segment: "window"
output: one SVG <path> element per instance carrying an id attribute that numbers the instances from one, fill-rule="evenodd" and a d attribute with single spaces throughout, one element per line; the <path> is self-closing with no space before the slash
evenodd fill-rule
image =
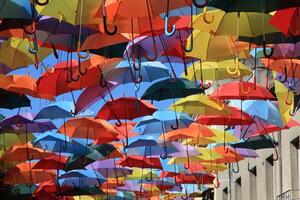
<path id="1" fill-rule="evenodd" d="M 273 190 L 274 184 L 274 177 L 273 173 L 274 173 L 273 169 L 274 163 L 273 159 L 273 155 L 269 157 L 266 160 L 266 182 L 267 196 L 267 200 L 274 200 L 274 188 Z"/>
<path id="2" fill-rule="evenodd" d="M 257 179 L 256 181 L 257 174 L 256 167 L 253 167 L 250 171 L 249 169 L 250 175 L 250 199 L 253 200 L 257 200 Z"/>
<path id="3" fill-rule="evenodd" d="M 227 187 L 223 189 L 222 198 L 222 200 L 228 200 L 228 188 Z"/>
<path id="4" fill-rule="evenodd" d="M 241 178 L 237 178 L 235 182 L 235 200 L 242 200 L 242 193 L 241 182 Z"/>
<path id="5" fill-rule="evenodd" d="M 292 141 L 290 146 L 291 156 L 291 178 L 292 184 L 293 198 L 297 199 L 300 198 L 299 192 L 297 192 L 300 188 L 300 153 L 299 136 Z"/>

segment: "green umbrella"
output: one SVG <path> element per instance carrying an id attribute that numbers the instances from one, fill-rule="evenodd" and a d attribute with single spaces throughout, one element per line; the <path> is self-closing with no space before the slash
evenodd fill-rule
<path id="1" fill-rule="evenodd" d="M 80 187 L 82 188 L 75 187 L 71 189 L 64 192 L 60 193 L 60 195 L 65 196 L 73 196 L 90 195 L 99 195 L 99 194 L 103 195 L 105 193 L 99 188 L 97 188 L 93 186 L 91 187 Z"/>
<path id="2" fill-rule="evenodd" d="M 27 96 L 12 92 L 4 90 L 5 89 L 0 89 L 0 108 L 11 109 L 13 109 L 23 107 L 29 107 L 31 106 L 30 101 Z"/>
<path id="3" fill-rule="evenodd" d="M 116 149 L 113 145 L 109 144 L 103 144 L 99 145 L 92 146 L 92 148 L 94 148 L 96 150 L 105 157 L 109 156 L 110 153 L 116 150 Z"/>
<path id="4" fill-rule="evenodd" d="M 233 144 L 231 146 L 235 148 L 246 148 L 255 150 L 259 149 L 274 148 L 275 148 L 278 143 L 268 135 L 262 135 L 264 136 L 253 137 L 255 138 L 250 138 L 250 139 L 246 141 Z"/>
<path id="5" fill-rule="evenodd" d="M 65 170 L 68 171 L 76 169 L 84 169 L 86 165 L 93 163 L 93 162 L 98 160 L 103 159 L 106 157 L 104 156 L 96 150 L 92 151 L 94 152 L 89 153 L 86 155 L 73 155 L 68 158 L 66 165 Z"/>
<path id="6" fill-rule="evenodd" d="M 196 86 L 194 82 L 189 81 L 188 79 L 183 78 L 179 78 L 174 80 L 168 79 L 164 79 L 166 80 L 159 81 L 151 85 L 144 93 L 141 98 L 143 99 L 160 101 L 162 100 L 178 98 L 182 98 L 186 97 L 190 95 L 202 93 L 204 92 L 204 90 Z"/>

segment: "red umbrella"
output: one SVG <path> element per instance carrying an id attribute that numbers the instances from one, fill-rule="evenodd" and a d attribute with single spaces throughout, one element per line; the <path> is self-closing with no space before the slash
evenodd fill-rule
<path id="1" fill-rule="evenodd" d="M 55 200 L 57 199 L 56 194 L 60 191 L 61 192 L 67 191 L 68 190 L 72 188 L 71 186 L 63 185 L 64 186 L 59 186 L 59 191 L 58 190 L 58 185 L 56 184 L 52 181 L 47 181 L 40 183 L 36 189 L 35 190 L 33 194 L 37 199 L 50 200 Z M 63 197 L 62 200 L 71 200 L 74 198 L 70 197 Z"/>
<path id="2" fill-rule="evenodd" d="M 148 115 L 152 115 L 157 109 L 150 103 L 144 100 L 140 100 L 132 97 L 123 97 L 110 101 L 106 102 L 106 103 L 99 111 L 96 116 L 96 118 L 98 118 L 107 120 L 120 119 L 125 119 L 132 120 L 136 118 Z"/>
<path id="3" fill-rule="evenodd" d="M 143 168 L 162 169 L 162 166 L 159 158 L 155 158 L 153 157 L 149 158 L 141 156 L 129 156 L 124 158 L 123 158 L 120 160 L 119 160 L 118 164 L 122 166 L 134 167 Z"/>
<path id="4" fill-rule="evenodd" d="M 252 117 L 248 114 L 234 107 L 228 107 L 230 110 L 231 111 L 229 115 L 209 115 L 199 116 L 197 120 L 200 124 L 207 125 L 226 125 L 230 126 L 239 125 L 248 125 L 252 123 Z"/>
<path id="5" fill-rule="evenodd" d="M 278 29 L 287 36 L 289 35 L 293 36 L 300 35 L 300 22 L 299 24 L 300 16 L 300 8 L 298 7 L 294 8 L 292 8 L 280 10 L 276 12 L 274 16 L 270 19 L 269 23 L 276 27 Z"/>
<path id="6" fill-rule="evenodd" d="M 67 158 L 58 155 L 54 155 L 49 157 L 43 158 L 39 161 L 33 166 L 33 169 L 64 169 L 65 167 L 66 161 L 67 163 Z"/>
<path id="7" fill-rule="evenodd" d="M 205 173 L 197 174 L 188 174 L 184 173 L 168 172 L 162 172 L 161 175 L 161 177 L 173 177 L 176 179 L 176 183 L 181 184 L 212 184 L 215 177 L 209 174 L 203 174 Z"/>
<path id="8" fill-rule="evenodd" d="M 231 82 L 223 84 L 212 93 L 211 96 L 222 100 L 230 99 L 251 100 L 276 100 L 276 99 L 267 89 L 260 85 L 254 83 L 248 82 L 243 82 L 245 81 L 241 82 Z"/>

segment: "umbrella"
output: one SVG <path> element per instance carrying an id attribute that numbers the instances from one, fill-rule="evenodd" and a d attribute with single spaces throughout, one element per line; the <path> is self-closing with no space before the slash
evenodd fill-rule
<path id="1" fill-rule="evenodd" d="M 104 120 L 98 119 L 94 119 L 90 117 L 82 117 L 78 118 L 73 118 L 69 120 L 59 128 L 59 132 L 65 134 L 70 137 L 77 137 L 89 139 L 99 139 L 100 137 L 104 138 L 108 138 L 114 140 L 115 138 L 119 133 L 115 128 L 106 121 Z"/>
<path id="2" fill-rule="evenodd" d="M 201 95 L 197 94 L 195 95 L 191 95 L 180 99 L 170 106 L 170 109 L 184 113 L 186 113 L 196 115 L 202 114 L 204 115 L 217 114 L 217 113 L 226 115 L 230 113 L 230 110 L 227 105 L 221 101 L 217 99 L 204 95 Z"/>
<path id="3" fill-rule="evenodd" d="M 293 7 L 295 8 L 290 8 L 277 11 L 270 21 L 268 22 L 272 25 L 278 29 L 286 35 L 286 36 L 289 35 L 293 36 L 300 35 L 300 25 L 296 22 L 300 20 L 299 14 L 299 10 L 298 12 L 299 7 Z"/>
<path id="4" fill-rule="evenodd" d="M 272 59 L 278 59 L 291 58 L 295 58 L 300 57 L 300 54 L 298 53 L 300 48 L 300 42 L 295 42 L 297 43 L 286 43 L 274 44 L 273 47 L 273 54 L 271 58 Z"/>
<path id="5" fill-rule="evenodd" d="M 107 102 L 106 103 L 99 111 L 96 116 L 96 118 L 98 118 L 107 120 L 118 119 L 116 120 L 125 119 L 132 120 L 136 118 L 142 117 L 147 115 L 151 115 L 157 110 L 153 105 L 148 102 L 144 100 L 141 100 L 130 97 L 124 97 L 116 99 Z"/>
<path id="6" fill-rule="evenodd" d="M 129 156 L 127 157 L 122 159 L 118 161 L 118 164 L 122 166 L 135 167 L 144 168 L 161 169 L 162 169 L 162 166 L 160 162 L 160 159 L 158 158 L 152 157 L 154 158 L 149 158 L 141 156 Z"/>
<path id="7" fill-rule="evenodd" d="M 288 77 L 296 78 L 300 78 L 300 75 L 298 70 L 296 69 L 298 68 L 300 64 L 300 60 L 296 59 L 280 59 L 272 60 L 268 61 L 268 60 L 263 58 L 261 60 L 264 65 L 270 69 L 280 73 L 282 74 L 280 79 L 282 83 L 286 82 Z M 289 84 L 293 87 L 292 82 Z"/>
<path id="8" fill-rule="evenodd" d="M 271 102 L 267 100 L 247 100 L 243 102 L 243 111 L 254 117 L 257 117 L 261 119 L 268 124 L 273 124 L 282 127 L 283 125 L 283 123 L 281 119 L 281 115 L 277 107 Z M 239 101 L 231 101 L 231 104 L 235 106 L 239 107 L 240 103 Z"/>
<path id="9" fill-rule="evenodd" d="M 247 0 L 236 0 L 228 2 L 224 2 L 221 0 L 213 0 L 206 4 L 206 5 L 221 9 L 227 12 L 261 12 L 268 13 L 273 11 L 287 8 L 300 6 L 300 3 L 296 1 L 290 0 L 282 1 L 282 0 L 274 2 L 271 0 L 256 0 L 250 5 L 249 5 Z"/>
<path id="10" fill-rule="evenodd" d="M 237 148 L 246 148 L 255 150 L 259 149 L 268 148 L 272 148 L 276 147 L 277 143 L 268 136 L 264 136 L 265 135 L 261 136 L 255 137 L 249 139 L 248 141 L 240 142 L 235 144 L 231 144 L 232 147 Z"/>
<path id="11" fill-rule="evenodd" d="M 252 123 L 252 117 L 248 114 L 234 107 L 229 107 L 231 112 L 230 114 L 226 115 L 215 115 L 217 114 L 209 115 L 202 115 L 197 118 L 197 120 L 200 124 L 207 125 L 226 125 L 230 126 L 239 125 L 247 125 Z"/>
<path id="12" fill-rule="evenodd" d="M 50 119 L 52 120 L 62 118 L 68 118 L 72 117 L 71 111 L 74 110 L 74 107 L 72 103 L 70 102 L 63 101 L 48 105 L 47 106 L 40 110 L 38 114 L 35 116 L 35 120 L 40 119 Z"/>
<path id="13" fill-rule="evenodd" d="M 63 169 L 65 168 L 65 164 L 67 160 L 68 159 L 62 156 L 60 156 L 54 155 L 56 156 L 51 156 L 44 158 L 43 158 L 36 163 L 33 167 L 32 169 L 53 169 L 57 170 L 59 169 Z"/>
<path id="14" fill-rule="evenodd" d="M 5 151 L 5 152 L 0 159 L 7 162 L 23 162 L 27 160 L 39 159 L 47 157 L 57 155 L 55 154 L 50 152 L 44 151 L 42 149 L 34 147 L 30 144 L 25 144 L 27 145 L 16 145 L 11 147 Z"/>
<path id="15" fill-rule="evenodd" d="M 97 85 L 89 87 L 88 87 L 81 93 L 76 102 L 75 107 L 75 114 L 76 114 L 85 110 L 97 101 L 101 99 L 103 95 L 104 96 L 105 96 L 109 90 L 114 89 L 114 88 L 116 85 L 108 81 L 106 87 L 102 87 L 101 85 Z"/>
<path id="16" fill-rule="evenodd" d="M 216 98 L 219 99 L 237 99 L 246 100 L 255 99 L 260 100 L 258 99 L 264 100 L 268 99 L 269 100 L 276 100 L 276 99 L 268 90 L 261 86 L 257 84 L 248 82 L 230 82 L 222 85 L 214 91 L 211 95 L 211 96 Z"/>
<path id="17" fill-rule="evenodd" d="M 140 64 L 138 73 L 133 69 L 132 68 L 131 63 L 126 61 L 122 61 L 113 69 L 106 73 L 105 77 L 106 79 L 124 84 L 125 83 L 130 83 L 135 82 L 133 83 L 147 82 L 151 82 L 155 80 L 164 78 L 169 77 L 169 71 L 167 67 L 161 63 L 156 61 L 157 62 L 141 62 Z"/>
<path id="18" fill-rule="evenodd" d="M 29 98 L 23 94 L 21 95 L 17 93 L 8 91 L 3 89 L 0 89 L 0 106 L 1 108 L 12 109 L 23 107 L 29 107 L 31 106 L 31 102 Z"/>
<path id="19" fill-rule="evenodd" d="M 234 78 L 232 74 L 228 73 L 227 69 L 229 68 L 230 71 L 234 71 L 234 70 L 236 66 L 235 60 L 231 59 L 230 60 L 226 60 L 217 62 L 201 62 L 201 61 L 193 63 L 192 64 L 188 69 L 188 76 L 182 75 L 183 78 L 186 78 L 192 81 L 193 80 L 197 80 L 201 81 L 208 80 L 221 80 Z M 248 67 L 240 62 L 239 65 L 239 71 L 236 76 L 234 74 L 234 77 L 241 77 L 249 75 L 253 73 L 247 68 Z"/>
<path id="20" fill-rule="evenodd" d="M 203 90 L 195 86 L 192 82 L 182 78 L 180 78 L 173 80 L 167 79 L 156 82 L 149 87 L 144 93 L 141 98 L 144 99 L 161 101 L 161 100 L 178 98 L 182 98 L 190 95 L 199 93 L 199 94 L 203 92 Z"/>
<path id="21" fill-rule="evenodd" d="M 253 37 L 264 34 L 268 33 L 277 32 L 277 29 L 267 23 L 271 19 L 272 15 L 267 14 L 260 12 L 244 12 L 240 11 L 236 12 L 225 12 L 221 10 L 211 10 L 213 11 L 208 11 L 200 14 L 196 16 L 194 20 L 193 19 L 194 28 L 217 35 L 229 35 L 240 36 Z"/>

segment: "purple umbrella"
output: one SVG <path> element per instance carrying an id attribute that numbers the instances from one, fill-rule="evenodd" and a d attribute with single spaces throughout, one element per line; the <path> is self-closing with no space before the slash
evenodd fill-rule
<path id="1" fill-rule="evenodd" d="M 250 158 L 254 158 L 259 157 L 255 150 L 243 148 L 235 148 L 236 152 L 242 156 L 245 157 Z"/>
<path id="2" fill-rule="evenodd" d="M 298 42 L 294 44 L 290 43 L 288 43 L 274 44 L 273 47 L 274 51 L 273 52 L 272 58 L 275 59 L 292 58 L 300 57 L 300 42 Z"/>
<path id="3" fill-rule="evenodd" d="M 99 85 L 92 86 L 85 89 L 80 95 L 77 100 L 75 108 L 75 113 L 77 114 L 85 110 L 97 101 L 101 99 L 102 98 L 101 95 L 104 96 L 111 90 L 115 88 L 117 84 L 113 82 L 108 81 L 106 87 L 102 87 Z"/>
<path id="4" fill-rule="evenodd" d="M 117 187 L 118 190 L 128 191 L 137 192 L 142 192 L 146 191 L 142 188 L 141 184 L 140 184 L 135 181 L 125 181 L 124 184 L 124 186 Z"/>
<path id="5" fill-rule="evenodd" d="M 21 133 L 26 133 L 30 132 L 35 133 L 41 133 L 55 129 L 56 129 L 55 125 L 50 121 L 42 122 L 38 122 L 33 120 L 35 116 L 31 113 L 22 113 L 6 118 L 0 122 L 0 126 L 2 130 L 3 131 L 20 134 Z"/>
<path id="6" fill-rule="evenodd" d="M 287 88 L 291 88 L 292 90 L 298 94 L 300 94 L 300 81 L 299 81 L 300 79 L 291 77 L 287 77 L 286 81 L 284 83 L 282 80 L 285 75 L 280 73 L 277 73 L 276 76 L 276 80 L 281 81 L 279 82 L 283 82 L 283 83 Z"/>

